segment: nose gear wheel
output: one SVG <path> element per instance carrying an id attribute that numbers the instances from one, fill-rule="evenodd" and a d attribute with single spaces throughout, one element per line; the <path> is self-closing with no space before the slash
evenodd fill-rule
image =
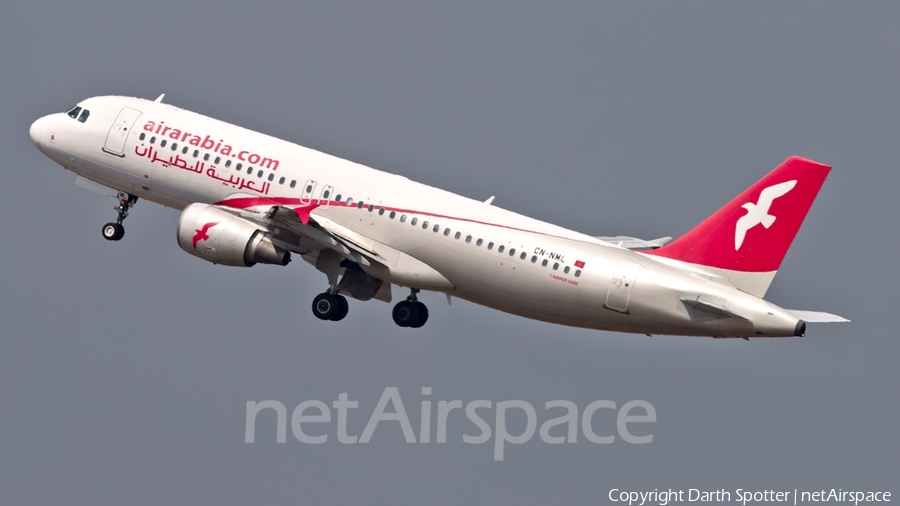
<path id="1" fill-rule="evenodd" d="M 130 208 L 132 208 L 139 198 L 124 192 L 120 192 L 118 196 L 119 201 L 119 205 L 113 209 L 118 213 L 116 222 L 112 222 L 105 224 L 102 228 L 102 234 L 105 239 L 111 241 L 119 241 L 124 235 L 125 231 L 122 223 L 129 213 Z"/>

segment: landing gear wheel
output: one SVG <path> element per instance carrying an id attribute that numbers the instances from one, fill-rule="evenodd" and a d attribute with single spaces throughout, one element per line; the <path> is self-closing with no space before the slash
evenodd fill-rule
<path id="1" fill-rule="evenodd" d="M 124 192 L 119 192 L 118 196 L 119 204 L 115 209 L 118 215 L 116 222 L 105 224 L 102 229 L 102 234 L 105 239 L 111 241 L 118 241 L 123 238 L 125 232 L 122 223 L 124 219 L 128 216 L 130 208 L 132 208 L 139 198 Z"/>
<path id="2" fill-rule="evenodd" d="M 428 318 L 428 310 L 426 305 L 419 301 L 415 301 L 414 303 L 418 311 L 418 317 L 414 323 L 409 325 L 412 328 L 420 328 L 427 322 Z"/>
<path id="3" fill-rule="evenodd" d="M 414 327 L 414 325 L 419 319 L 419 308 L 414 301 L 405 300 L 396 304 L 393 310 L 392 315 L 394 322 L 401 327 Z"/>
<path id="4" fill-rule="evenodd" d="M 312 306 L 313 315 L 322 320 L 335 320 L 338 315 L 340 315 L 342 306 L 339 297 L 330 293 L 326 292 L 316 296 L 313 301 Z"/>
<path id="5" fill-rule="evenodd" d="M 349 306 L 346 297 L 339 295 L 335 295 L 339 303 L 339 311 L 331 321 L 338 321 L 342 319 L 347 316 L 349 310 Z"/>
<path id="6" fill-rule="evenodd" d="M 121 239 L 124 235 L 125 231 L 123 226 L 119 223 L 106 223 L 102 228 L 102 234 L 105 239 L 111 241 L 117 241 Z"/>

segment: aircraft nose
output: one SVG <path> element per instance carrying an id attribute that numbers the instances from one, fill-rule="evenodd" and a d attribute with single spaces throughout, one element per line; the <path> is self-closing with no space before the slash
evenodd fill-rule
<path id="1" fill-rule="evenodd" d="M 30 127 L 29 132 L 31 139 L 38 149 L 42 148 L 41 147 L 41 142 L 43 138 L 43 133 L 45 129 L 45 125 L 47 120 L 47 116 L 40 118 L 33 122 Z"/>
<path id="2" fill-rule="evenodd" d="M 29 135 L 34 144 L 39 150 L 42 148 L 42 144 L 50 141 L 49 137 L 51 130 L 49 124 L 52 120 L 51 114 L 40 118 L 33 122 L 29 130 Z"/>

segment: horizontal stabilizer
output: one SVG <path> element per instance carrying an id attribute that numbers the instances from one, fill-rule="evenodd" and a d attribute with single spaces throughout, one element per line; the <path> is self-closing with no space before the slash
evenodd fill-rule
<path id="1" fill-rule="evenodd" d="M 825 312 L 798 310 L 787 310 L 792 314 L 798 318 L 808 323 L 821 323 L 844 322 L 850 322 L 850 320 L 837 315 Z"/>
<path id="2" fill-rule="evenodd" d="M 672 240 L 672 237 L 666 237 L 650 240 L 645 240 L 633 237 L 625 236 L 600 236 L 596 238 L 609 243 L 614 244 L 623 248 L 633 250 L 646 250 L 659 248 Z"/>
<path id="3" fill-rule="evenodd" d="M 738 319 L 747 320 L 744 317 L 734 312 L 727 309 L 722 306 L 711 301 L 702 296 L 700 296 L 695 299 L 687 298 L 681 298 L 681 301 L 686 305 L 698 310 L 715 315 L 723 317 L 738 318 Z"/>

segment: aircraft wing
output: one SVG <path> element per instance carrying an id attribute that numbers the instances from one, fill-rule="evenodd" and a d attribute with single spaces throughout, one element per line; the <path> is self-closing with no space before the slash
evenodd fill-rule
<path id="1" fill-rule="evenodd" d="M 301 254 L 303 258 L 330 276 L 337 276 L 334 265 L 338 265 L 345 270 L 341 285 L 348 279 L 346 269 L 359 269 L 377 281 L 388 279 L 399 285 L 446 292 L 455 290 L 455 286 L 435 269 L 419 260 L 371 238 L 356 232 L 327 217 L 328 206 L 320 206 L 240 195 L 235 195 L 216 204 L 217 206 L 263 225 L 271 231 L 273 240 L 282 241 L 288 249 Z M 390 302 L 390 293 L 378 288 L 373 297 Z M 360 298 L 349 289 L 338 285 L 349 295 Z M 361 279 L 362 273 L 354 274 Z M 345 259 L 357 267 L 348 264 Z"/>

